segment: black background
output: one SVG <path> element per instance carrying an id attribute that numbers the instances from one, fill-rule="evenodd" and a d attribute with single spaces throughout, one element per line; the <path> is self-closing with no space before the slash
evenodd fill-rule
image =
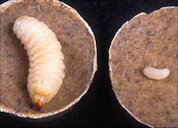
<path id="1" fill-rule="evenodd" d="M 61 117 L 56 117 L 52 119 L 49 118 L 47 121 L 38 121 L 32 122 L 28 120 L 23 120 L 16 117 L 8 114 L 0 113 L 0 127 L 33 127 L 37 127 L 41 128 L 48 127 L 84 127 L 91 126 L 124 127 L 146 127 L 146 126 L 138 122 L 123 109 L 116 99 L 111 87 L 111 83 L 109 78 L 108 65 L 108 50 L 111 42 L 115 34 L 122 24 L 131 19 L 132 17 L 141 12 L 145 12 L 148 13 L 165 6 L 177 6 L 178 4 L 177 0 L 126 0 L 119 1 L 121 0 L 61 0 L 77 10 L 82 17 L 86 20 L 92 29 L 95 35 L 97 43 L 98 61 L 98 70 L 95 75 L 94 80 L 89 90 L 85 96 L 75 105 L 73 109 Z M 1 0 L 1 4 L 7 0 Z"/>

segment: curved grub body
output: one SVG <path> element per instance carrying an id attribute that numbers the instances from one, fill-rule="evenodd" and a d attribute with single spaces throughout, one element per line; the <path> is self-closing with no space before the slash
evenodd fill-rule
<path id="1" fill-rule="evenodd" d="M 65 76 L 64 71 L 65 66 L 63 61 L 64 57 L 62 52 L 61 49 L 61 45 L 57 39 L 55 34 L 48 27 L 48 26 L 43 23 L 32 17 L 24 16 L 22 16 L 17 19 L 14 24 L 13 30 L 14 32 L 17 36 L 17 38 L 21 39 L 21 43 L 23 44 L 29 58 L 29 65 L 30 65 L 28 77 L 28 82 L 27 84 L 29 93 L 33 103 L 39 106 L 41 106 L 50 101 L 57 93 L 60 87 L 63 82 L 64 76 Z"/>
<path id="2" fill-rule="evenodd" d="M 165 68 L 166 69 L 159 69 L 151 67 L 145 67 L 143 71 L 143 74 L 149 78 L 151 79 L 160 80 L 165 78 L 169 76 L 170 72 L 169 69 Z"/>

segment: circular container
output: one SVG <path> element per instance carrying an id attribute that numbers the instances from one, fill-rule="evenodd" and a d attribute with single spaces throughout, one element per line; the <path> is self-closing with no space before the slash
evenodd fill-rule
<path id="1" fill-rule="evenodd" d="M 97 55 L 95 38 L 93 32 L 89 26 L 78 13 L 78 12 L 69 6 L 57 0 L 52 0 L 48 1 L 44 0 L 11 0 L 7 2 L 0 5 L 0 38 L 1 52 L 0 56 L 1 62 L 0 94 L 1 92 L 0 103 L 0 111 L 3 112 L 13 114 L 19 117 L 28 117 L 33 119 L 37 119 L 50 116 L 59 113 L 58 115 L 61 115 L 79 101 L 89 88 L 95 73 L 97 69 Z M 16 37 L 12 29 L 15 20 L 19 17 L 25 15 L 32 16 L 48 25 L 56 35 L 62 46 L 62 51 L 64 55 L 65 71 L 65 77 L 62 85 L 54 99 L 42 107 L 40 111 L 37 111 L 32 108 L 30 98 L 27 89 L 28 61 L 28 58 L 26 52 L 20 42 Z"/>
<path id="2" fill-rule="evenodd" d="M 149 126 L 160 127 L 178 127 L 178 95 L 177 97 L 178 89 L 178 75 L 177 71 L 178 69 L 177 64 L 178 38 L 177 40 L 178 32 L 178 7 L 164 7 L 149 14 L 141 13 L 137 15 L 129 21 L 124 24 L 118 31 L 112 41 L 109 52 L 109 62 L 110 76 L 112 83 L 112 87 L 115 94 L 120 104 L 136 119 L 140 122 L 144 124 Z M 150 66 L 158 68 L 168 68 L 172 73 L 166 78 L 162 80 L 156 80 L 150 79 L 145 76 L 142 71 L 146 66 Z"/>

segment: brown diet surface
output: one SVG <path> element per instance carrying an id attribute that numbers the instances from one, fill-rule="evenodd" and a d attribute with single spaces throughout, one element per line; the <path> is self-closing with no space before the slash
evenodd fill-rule
<path id="1" fill-rule="evenodd" d="M 177 85 L 178 79 L 177 55 L 178 47 L 178 8 L 174 7 L 164 8 L 153 12 L 149 14 L 142 14 L 138 15 L 124 25 L 117 34 L 114 39 L 111 46 L 110 51 L 110 57 L 109 61 L 110 69 L 110 76 L 112 81 L 113 89 L 118 99 L 124 108 L 128 109 L 132 115 L 142 122 L 152 126 L 178 126 L 178 89 Z M 146 66 L 150 66 L 158 68 L 167 68 L 172 72 L 168 77 L 164 79 L 159 81 L 150 79 L 143 75 L 142 71 Z"/>
<path id="2" fill-rule="evenodd" d="M 25 113 L 29 115 L 36 115 L 46 113 L 52 113 L 61 109 L 73 102 L 79 97 L 87 90 L 89 85 L 90 85 L 94 70 L 93 66 L 95 53 L 95 43 L 94 38 L 89 31 L 84 23 L 78 15 L 62 3 L 48 2 L 40 2 L 36 0 L 30 0 L 18 3 L 14 2 L 10 6 L 0 13 L 0 44 L 1 48 L 0 55 L 0 64 L 1 68 L 0 75 L 0 104 L 6 107 L 11 109 L 17 113 Z M 65 71 L 65 77 L 62 85 L 58 93 L 54 99 L 49 103 L 42 107 L 41 111 L 36 111 L 30 107 L 31 101 L 27 89 L 28 62 L 28 58 L 24 49 L 20 42 L 16 37 L 12 29 L 14 22 L 17 18 L 24 15 L 32 16 L 48 25 L 51 30 L 55 33 L 62 46 L 62 51 L 64 55 Z"/>

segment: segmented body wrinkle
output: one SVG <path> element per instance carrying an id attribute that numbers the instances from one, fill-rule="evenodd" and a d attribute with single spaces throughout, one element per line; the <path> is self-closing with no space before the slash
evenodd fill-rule
<path id="1" fill-rule="evenodd" d="M 27 54 L 29 58 L 29 70 L 27 86 L 33 104 L 35 104 L 41 107 L 42 106 L 46 103 L 47 103 L 53 98 L 54 98 L 63 82 L 64 77 L 65 75 L 64 71 L 65 67 L 63 60 L 64 60 L 64 56 L 62 52 L 62 47 L 55 34 L 47 25 L 33 17 L 26 16 L 22 16 L 15 20 L 15 22 L 13 28 L 14 33 L 16 34 L 17 38 L 21 40 L 21 42 L 24 46 L 25 50 L 27 50 Z"/>

